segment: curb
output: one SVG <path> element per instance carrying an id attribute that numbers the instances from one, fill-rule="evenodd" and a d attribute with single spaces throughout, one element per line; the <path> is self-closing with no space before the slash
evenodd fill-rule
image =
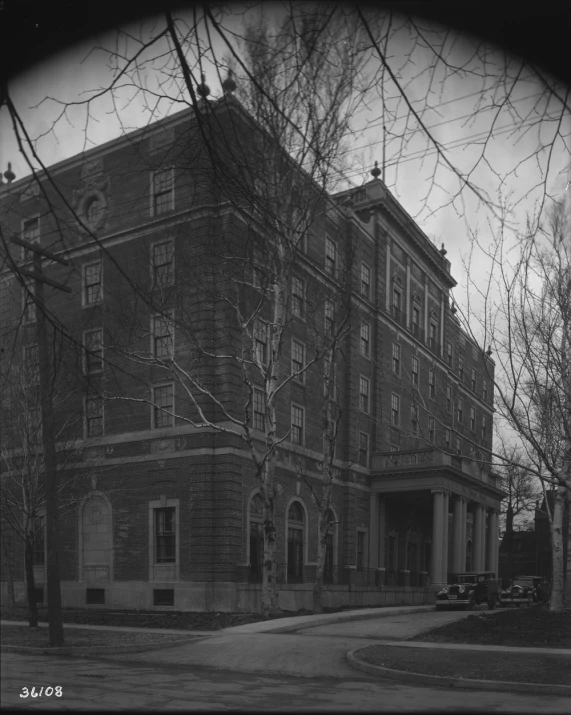
<path id="1" fill-rule="evenodd" d="M 279 626 L 274 625 L 275 621 L 271 622 L 265 621 L 222 629 L 219 633 L 231 634 L 245 633 L 243 634 L 266 633 L 271 634 L 290 633 L 309 628 L 337 623 L 372 619 L 415 613 L 431 612 L 435 611 L 435 605 L 412 606 L 375 608 L 328 614 L 311 615 L 292 617 L 284 620 L 290 620 L 287 624 Z M 297 622 L 292 623 L 293 619 Z"/>
<path id="2" fill-rule="evenodd" d="M 347 652 L 347 661 L 354 668 L 362 672 L 388 678 L 396 681 L 415 684 L 437 685 L 443 687 L 452 687 L 493 691 L 514 691 L 522 693 L 571 696 L 571 686 L 548 684 L 505 681 L 466 679 L 424 674 L 411 671 L 404 671 L 371 664 L 359 658 L 356 654 L 368 646 L 363 646 Z"/>
<path id="3" fill-rule="evenodd" d="M 111 646 L 63 646 L 58 648 L 14 646 L 4 645 L 0 647 L 0 653 L 15 653 L 27 655 L 45 655 L 69 657 L 85 657 L 99 655 L 105 655 L 121 653 L 134 653 L 143 652 L 151 650 L 159 650 L 186 644 L 197 639 L 202 638 L 202 636 L 195 636 L 185 639 L 181 639 L 157 642 L 150 641 L 146 643 L 117 645 Z"/>

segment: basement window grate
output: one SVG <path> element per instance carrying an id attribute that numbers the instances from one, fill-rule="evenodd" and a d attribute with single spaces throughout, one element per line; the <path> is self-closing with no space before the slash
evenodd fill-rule
<path id="1" fill-rule="evenodd" d="M 174 606 L 174 589 L 153 589 L 153 602 L 154 606 Z"/>
<path id="2" fill-rule="evenodd" d="M 105 605 L 105 589 L 101 588 L 86 588 L 86 605 Z"/>

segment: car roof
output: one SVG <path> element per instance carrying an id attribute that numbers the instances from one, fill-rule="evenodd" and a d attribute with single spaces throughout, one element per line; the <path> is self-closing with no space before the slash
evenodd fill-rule
<path id="1" fill-rule="evenodd" d="M 519 575 L 514 577 L 516 579 L 539 579 L 544 578 L 540 576 L 524 575 Z"/>
<path id="2" fill-rule="evenodd" d="M 482 575 L 489 575 L 487 574 L 495 575 L 495 573 L 490 571 L 471 571 L 469 572 L 461 572 L 456 574 L 456 576 L 463 576 Z"/>

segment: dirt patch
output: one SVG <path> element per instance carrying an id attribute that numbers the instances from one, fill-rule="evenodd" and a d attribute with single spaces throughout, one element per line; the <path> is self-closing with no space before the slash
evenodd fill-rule
<path id="1" fill-rule="evenodd" d="M 422 648 L 391 646 L 370 646 L 357 652 L 357 657 L 371 664 L 393 669 L 430 675 L 465 679 L 492 680 L 546 684 L 569 685 L 569 673 L 571 669 L 571 657 L 559 655 L 539 654 L 500 653 L 438 649 L 427 650 Z"/>
<path id="2" fill-rule="evenodd" d="M 115 646 L 147 644 L 181 641 L 188 641 L 191 637 L 184 635 L 147 633 L 112 631 L 98 631 L 73 628 L 75 629 L 64 629 L 65 647 L 87 647 L 102 646 L 111 647 Z M 48 629 L 43 627 L 35 628 L 30 628 L 26 626 L 11 626 L 7 625 L 2 628 L 0 635 L 0 644 L 4 646 L 12 646 L 42 648 L 50 648 Z"/>
<path id="3" fill-rule="evenodd" d="M 464 619 L 437 628 L 415 637 L 410 640 L 445 643 L 464 643 L 482 645 L 497 645 L 526 647 L 571 648 L 571 611 L 567 610 L 561 613 L 552 613 L 545 607 L 536 606 L 529 608 L 486 611 L 471 615 Z"/>

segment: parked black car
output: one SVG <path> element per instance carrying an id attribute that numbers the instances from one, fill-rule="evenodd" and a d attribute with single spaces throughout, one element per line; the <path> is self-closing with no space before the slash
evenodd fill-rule
<path id="1" fill-rule="evenodd" d="M 490 578 L 495 578 L 495 573 L 491 572 L 484 571 L 480 572 L 470 572 L 460 573 L 454 576 L 453 581 L 436 594 L 436 609 L 463 607 L 466 610 L 472 610 L 474 606 L 488 601 L 488 582 Z"/>

